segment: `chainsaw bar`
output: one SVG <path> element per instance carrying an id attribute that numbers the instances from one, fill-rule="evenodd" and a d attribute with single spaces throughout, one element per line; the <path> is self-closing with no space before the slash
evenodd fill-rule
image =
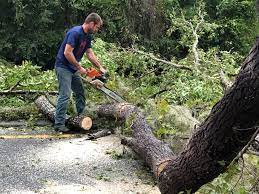
<path id="1" fill-rule="evenodd" d="M 113 91 L 112 91 L 105 86 L 103 85 L 104 86 L 97 88 L 100 90 L 106 94 L 106 95 L 110 97 L 116 101 L 120 103 L 125 102 L 127 102 L 125 100 Z"/>
<path id="2" fill-rule="evenodd" d="M 101 91 L 108 96 L 117 102 L 121 103 L 126 102 L 123 98 L 113 91 L 106 87 L 104 83 L 101 81 L 97 79 L 94 80 L 85 78 L 83 77 L 81 77 L 83 81 L 92 84 L 90 85 L 97 89 Z"/>

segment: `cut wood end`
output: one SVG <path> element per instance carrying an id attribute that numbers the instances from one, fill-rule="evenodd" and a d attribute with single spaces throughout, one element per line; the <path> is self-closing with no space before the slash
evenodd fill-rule
<path id="1" fill-rule="evenodd" d="M 167 160 L 166 160 L 157 165 L 156 173 L 156 177 L 159 177 L 160 174 L 167 165 L 171 160 L 171 159 Z"/>
<path id="2" fill-rule="evenodd" d="M 120 103 L 118 106 L 119 112 L 123 112 L 125 110 L 129 108 L 134 107 L 132 104 L 125 102 L 127 103 Z"/>
<path id="3" fill-rule="evenodd" d="M 81 127 L 85 130 L 90 130 L 92 126 L 92 119 L 90 117 L 85 117 L 82 121 L 81 123 Z"/>

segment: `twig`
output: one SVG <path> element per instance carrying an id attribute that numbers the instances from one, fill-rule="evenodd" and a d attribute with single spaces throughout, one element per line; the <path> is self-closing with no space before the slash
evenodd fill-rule
<path id="1" fill-rule="evenodd" d="M 204 13 L 202 13 L 201 6 L 199 6 L 198 15 L 198 16 L 200 20 L 196 25 L 196 26 L 191 22 L 187 20 L 186 19 L 183 13 L 180 14 L 182 14 L 182 18 L 186 24 L 187 25 L 191 28 L 194 39 L 194 41 L 192 45 L 192 50 L 194 57 L 194 63 L 196 67 L 197 70 L 198 70 L 197 66 L 201 65 L 200 64 L 200 60 L 198 50 L 199 39 L 199 35 L 198 32 L 200 27 L 204 22 Z"/>
<path id="2" fill-rule="evenodd" d="M 19 84 L 20 86 L 20 82 L 23 80 L 18 80 L 20 81 L 17 81 L 15 85 L 14 85 L 8 90 L 6 91 L 10 92 L 14 90 Z"/>
<path id="3" fill-rule="evenodd" d="M 241 176 L 240 174 L 239 178 L 233 187 L 232 186 L 231 193 L 233 193 L 234 188 L 235 188 L 241 179 L 243 175 L 244 169 L 244 158 L 242 157 L 241 156 L 242 160 L 242 167 Z"/>
<path id="4" fill-rule="evenodd" d="M 239 153 L 233 160 L 230 165 L 234 164 L 241 156 L 242 158 L 242 156 L 247 150 L 254 140 L 257 135 L 258 135 L 259 131 L 259 127 L 255 127 L 256 131 L 253 135 L 250 140 L 247 144 Z"/>
<path id="5" fill-rule="evenodd" d="M 158 93 L 153 94 L 147 98 L 156 98 L 156 96 L 163 93 L 168 91 L 168 89 L 163 89 L 157 92 Z"/>

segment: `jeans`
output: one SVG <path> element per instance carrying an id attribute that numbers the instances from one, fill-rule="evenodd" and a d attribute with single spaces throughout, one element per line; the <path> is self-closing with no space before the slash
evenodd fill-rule
<path id="1" fill-rule="evenodd" d="M 77 111 L 78 115 L 82 113 L 85 107 L 85 98 L 83 85 L 82 81 L 80 77 L 80 73 L 78 71 L 74 73 L 73 73 L 67 69 L 59 67 L 55 68 L 58 80 L 59 88 L 59 94 L 58 96 L 56 109 L 55 116 L 55 126 L 65 126 L 66 113 L 67 111 L 68 103 L 70 99 L 72 91 L 73 91 L 74 95 L 72 96 L 75 98 L 76 106 Z"/>

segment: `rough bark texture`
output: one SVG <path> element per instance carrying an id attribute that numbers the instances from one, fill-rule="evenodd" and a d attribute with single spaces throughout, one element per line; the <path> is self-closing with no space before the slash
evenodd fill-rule
<path id="1" fill-rule="evenodd" d="M 259 38 L 257 41 L 243 65 L 240 72 L 231 88 L 227 91 L 223 97 L 213 108 L 209 116 L 200 126 L 196 132 L 189 141 L 184 151 L 174 160 L 169 163 L 160 175 L 159 180 L 159 187 L 162 193 L 176 193 L 189 190 L 194 193 L 197 190 L 204 184 L 212 180 L 225 170 L 226 168 L 239 152 L 248 142 L 255 131 L 254 127 L 259 117 L 259 60 Z"/>
<path id="2" fill-rule="evenodd" d="M 125 139 L 121 142 L 133 148 L 135 152 L 139 154 L 143 159 L 151 168 L 156 176 L 161 170 L 161 168 L 165 162 L 166 163 L 173 158 L 173 153 L 169 146 L 154 137 L 151 127 L 147 124 L 144 117 L 138 109 L 134 106 L 130 104 L 124 103 L 120 103 L 122 104 L 118 104 L 104 105 L 99 107 L 98 110 L 99 115 L 106 116 L 112 116 L 118 119 L 124 119 L 130 126 L 133 130 L 133 139 Z"/>
<path id="3" fill-rule="evenodd" d="M 120 104 L 106 105 L 99 107 L 99 111 L 102 115 L 109 116 L 113 116 L 119 119 L 125 119 L 129 125 L 133 130 L 133 139 L 125 139 L 124 143 L 132 147 L 144 160 L 152 169 L 155 175 L 158 176 L 158 182 L 161 193 L 195 192 L 203 185 L 207 183 L 225 171 L 227 167 L 242 149 L 249 141 L 256 130 L 256 123 L 259 117 L 259 38 L 243 65 L 240 72 L 231 88 L 225 93 L 223 97 L 213 108 L 207 119 L 203 122 L 190 139 L 183 152 L 176 157 L 168 146 L 154 137 L 152 133 L 152 129 L 148 126 L 143 116 L 136 107 L 128 104 Z"/>
<path id="4" fill-rule="evenodd" d="M 92 121 L 89 117 L 81 116 L 73 117 L 69 117 L 67 114 L 66 119 L 66 124 L 69 128 L 78 129 L 88 130 L 90 129 L 92 125 Z M 51 104 L 45 96 L 39 96 L 35 101 L 36 106 L 40 109 L 43 114 L 47 116 L 47 118 L 53 122 L 54 122 L 55 111 L 55 107 Z"/>

